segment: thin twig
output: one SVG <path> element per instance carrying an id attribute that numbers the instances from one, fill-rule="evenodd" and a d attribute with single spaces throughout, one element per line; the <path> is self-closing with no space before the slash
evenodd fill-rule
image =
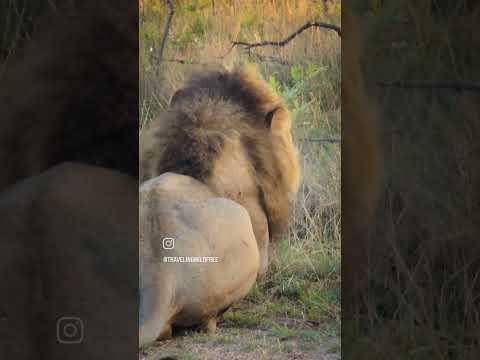
<path id="1" fill-rule="evenodd" d="M 341 139 L 337 138 L 302 138 L 297 140 L 302 141 L 309 142 L 328 143 L 341 143 Z"/>
<path id="2" fill-rule="evenodd" d="M 257 54 L 249 54 L 255 61 L 264 62 L 270 62 L 275 63 L 286 66 L 292 66 L 293 64 L 282 59 L 277 57 L 271 56 L 264 56 Z M 165 62 L 169 62 L 178 63 L 184 65 L 211 65 L 220 64 L 217 62 L 203 62 L 185 59 L 171 58 L 165 58 L 161 60 Z"/>
<path id="3" fill-rule="evenodd" d="M 167 0 L 169 11 L 165 26 L 162 38 L 158 55 L 158 59 L 162 59 L 164 49 L 165 49 L 166 44 L 174 12 L 174 5 L 172 0 Z"/>
<path id="4" fill-rule="evenodd" d="M 165 62 L 172 62 L 181 64 L 186 65 L 207 65 L 214 64 L 214 62 L 205 62 L 193 61 L 185 59 L 167 58 L 165 58 L 161 60 Z"/>
<path id="5" fill-rule="evenodd" d="M 313 21 L 305 24 L 293 33 L 286 38 L 282 40 L 278 41 L 264 41 L 256 43 L 249 43 L 241 41 L 233 41 L 231 46 L 229 49 L 222 57 L 223 58 L 231 52 L 235 46 L 243 46 L 245 50 L 249 50 L 256 47 L 265 46 L 277 46 L 282 47 L 286 45 L 298 35 L 307 29 L 313 27 L 326 28 L 324 29 L 334 30 L 341 37 L 341 28 L 335 25 L 327 23 L 321 22 Z"/>
<path id="6" fill-rule="evenodd" d="M 385 81 L 381 81 L 377 84 L 382 87 L 386 87 L 410 89 L 446 89 L 460 91 L 480 91 L 480 83 L 478 83 L 467 81 L 390 81 L 392 82 Z"/>
<path id="7" fill-rule="evenodd" d="M 278 57 L 272 56 L 262 56 L 264 55 L 250 53 L 249 56 L 253 58 L 256 61 L 265 62 L 269 62 L 278 64 L 286 66 L 293 66 L 293 64 L 289 62 Z"/>

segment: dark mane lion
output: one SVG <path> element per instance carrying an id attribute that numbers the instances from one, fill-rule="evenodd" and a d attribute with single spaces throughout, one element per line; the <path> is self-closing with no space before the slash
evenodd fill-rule
<path id="1" fill-rule="evenodd" d="M 270 236 L 274 238 L 285 231 L 294 197 L 299 185 L 300 174 L 297 151 L 291 135 L 291 121 L 289 113 L 281 98 L 272 92 L 254 69 L 244 69 L 238 68 L 231 71 L 222 69 L 198 74 L 192 77 L 183 88 L 177 91 L 172 98 L 170 108 L 156 120 L 141 141 L 141 154 L 140 177 L 143 181 L 166 172 L 172 172 L 190 176 L 208 185 L 220 195 L 234 200 L 245 206 L 250 193 L 260 205 L 267 217 Z"/>

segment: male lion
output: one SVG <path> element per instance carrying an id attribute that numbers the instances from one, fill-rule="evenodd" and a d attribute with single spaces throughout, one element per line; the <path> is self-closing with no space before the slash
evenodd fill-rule
<path id="1" fill-rule="evenodd" d="M 254 68 L 237 68 L 231 71 L 223 70 L 211 71 L 193 76 L 184 88 L 177 91 L 172 98 L 170 108 L 156 120 L 140 139 L 140 182 L 168 172 L 191 176 L 204 184 L 218 196 L 230 199 L 241 205 L 248 211 L 260 254 L 260 276 L 265 273 L 268 262 L 268 247 L 269 239 L 277 240 L 286 230 L 293 201 L 299 186 L 300 174 L 297 149 L 292 139 L 290 114 L 280 97 L 273 93 Z"/>

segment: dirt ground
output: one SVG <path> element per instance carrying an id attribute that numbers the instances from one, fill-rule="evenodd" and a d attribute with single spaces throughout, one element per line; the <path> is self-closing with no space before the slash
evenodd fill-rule
<path id="1" fill-rule="evenodd" d="M 177 335 L 171 339 L 157 342 L 139 353 L 139 360 L 159 360 L 166 356 L 174 356 L 169 359 L 188 360 L 290 360 L 340 360 L 340 339 L 336 336 L 323 334 L 319 331 L 303 326 L 285 328 L 286 330 L 251 328 L 243 328 L 233 327 L 220 322 L 216 334 L 210 336 L 202 333 L 190 331 Z"/>

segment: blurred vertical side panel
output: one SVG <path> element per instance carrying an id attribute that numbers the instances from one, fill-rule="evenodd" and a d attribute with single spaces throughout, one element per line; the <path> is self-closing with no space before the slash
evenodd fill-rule
<path id="1" fill-rule="evenodd" d="M 353 12 L 349 3 L 342 10 L 342 328 L 346 330 L 353 320 L 358 311 L 363 288 L 367 282 L 370 235 L 371 229 L 375 221 L 375 216 L 381 190 L 383 174 L 383 152 L 379 133 L 380 117 L 379 108 L 372 98 L 369 92 L 362 65 L 364 46 L 364 35 L 361 30 L 361 21 Z"/>
<path id="2" fill-rule="evenodd" d="M 355 78 L 352 53 L 357 53 L 364 86 L 355 88 L 357 102 L 349 102 L 352 97 L 342 85 L 342 126 L 343 136 L 342 159 L 346 166 L 342 175 L 343 252 L 342 273 L 342 359 L 478 359 L 480 352 L 480 247 L 479 238 L 480 193 L 479 148 L 480 124 L 480 4 L 475 1 L 432 0 L 424 1 L 374 1 L 348 0 L 343 10 L 352 12 L 356 20 L 353 29 L 347 29 L 348 18 L 343 16 L 342 69 L 344 85 Z M 374 177 L 365 164 L 374 164 L 364 132 L 377 137 L 382 172 L 379 178 Z M 370 130 L 359 118 L 360 104 L 368 104 L 376 113 L 376 126 Z M 374 197 L 367 191 L 375 185 L 378 189 Z M 375 205 L 370 213 L 361 203 Z M 357 34 L 361 37 L 360 46 L 353 40 Z M 353 152 L 348 143 L 360 145 Z M 354 166 L 363 166 L 362 171 L 353 172 Z"/>
<path id="3" fill-rule="evenodd" d="M 52 0 L 1 0 L 0 5 L 0 326 L 0 359 L 54 360 L 59 359 L 136 359 L 138 355 L 138 34 L 138 5 L 136 1 L 118 0 L 94 1 Z"/>

